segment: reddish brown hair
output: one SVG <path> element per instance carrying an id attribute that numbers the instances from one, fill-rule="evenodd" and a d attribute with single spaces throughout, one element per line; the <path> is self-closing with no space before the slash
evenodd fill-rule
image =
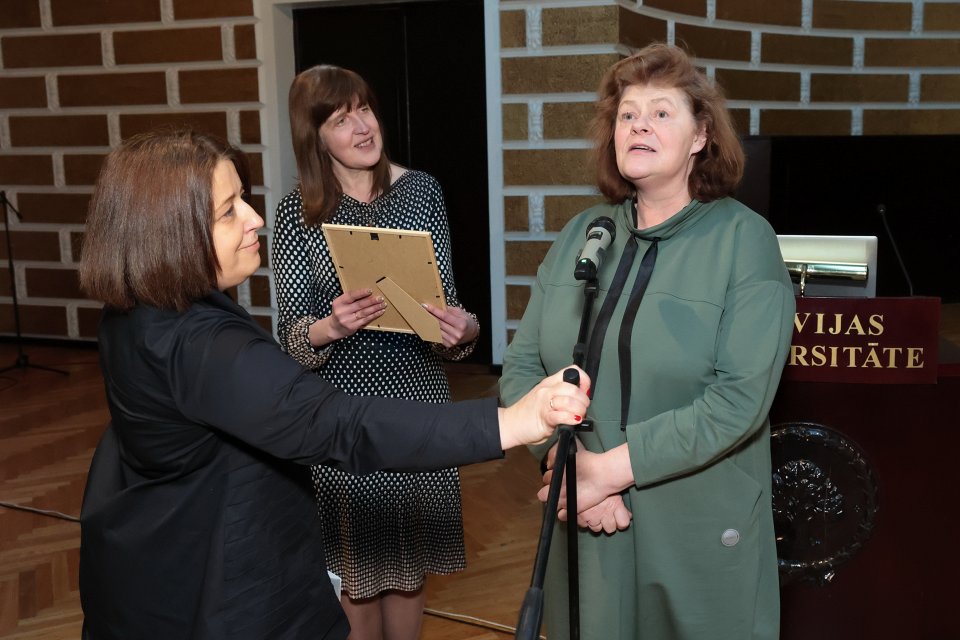
<path id="1" fill-rule="evenodd" d="M 656 43 L 643 48 L 635 54 L 616 63 L 607 72 L 601 82 L 596 110 L 591 126 L 598 187 L 611 203 L 621 202 L 634 194 L 635 186 L 621 175 L 617 166 L 614 142 L 616 115 L 624 92 L 630 85 L 650 85 L 678 89 L 686 95 L 696 123 L 706 132 L 707 141 L 703 149 L 696 154 L 688 183 L 690 195 L 697 200 L 707 202 L 731 195 L 742 177 L 744 162 L 742 146 L 731 119 L 721 89 L 709 80 L 693 63 L 688 54 L 679 47 Z"/>
<path id="2" fill-rule="evenodd" d="M 308 225 L 321 223 L 328 219 L 339 203 L 342 196 L 342 188 L 334 174 L 329 153 L 322 148 L 319 129 L 334 112 L 344 107 L 349 112 L 357 105 L 369 107 L 383 129 L 374 94 L 364 79 L 355 72 L 331 65 L 320 65 L 309 68 L 297 75 L 292 84 L 289 95 L 289 112 L 293 145 L 296 159 L 305 221 Z M 385 150 L 374 168 L 374 189 L 384 192 L 390 187 L 390 163 Z"/>
<path id="3" fill-rule="evenodd" d="M 249 190 L 246 159 L 241 152 L 215 137 L 187 130 L 168 130 L 137 135 L 126 140 L 108 155 L 101 170 L 90 202 L 79 272 L 81 285 L 88 295 L 112 307 L 128 309 L 139 303 L 181 311 L 215 288 L 219 267 L 212 240 L 212 191 L 214 170 L 221 160 L 230 160 L 235 165 L 245 189 Z"/>

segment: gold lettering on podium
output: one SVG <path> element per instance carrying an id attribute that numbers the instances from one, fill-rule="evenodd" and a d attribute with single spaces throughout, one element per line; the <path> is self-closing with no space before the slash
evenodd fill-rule
<path id="1" fill-rule="evenodd" d="M 818 335 L 845 335 L 874 336 L 883 334 L 883 314 L 872 314 L 867 318 L 868 328 L 864 329 L 863 320 L 856 314 L 852 314 L 849 318 L 845 318 L 843 313 L 827 314 L 823 313 L 797 312 L 795 316 L 795 326 L 797 333 L 803 334 L 812 316 L 814 317 L 814 333 Z"/>
<path id="2" fill-rule="evenodd" d="M 923 368 L 924 347 L 896 346 L 883 346 L 878 342 L 868 342 L 864 345 L 843 346 L 820 344 L 792 344 L 788 365 L 804 367 L 896 369 L 901 368 Z M 812 333 L 817 336 L 881 336 L 884 332 L 884 314 L 871 314 L 864 319 L 858 314 L 797 312 L 795 316 L 795 329 L 798 336 Z"/>
<path id="3" fill-rule="evenodd" d="M 796 300 L 792 341 L 784 373 L 784 380 L 795 381 L 882 384 L 936 384 L 938 371 L 938 329 L 940 300 L 932 297 L 886 298 L 801 297 Z"/>

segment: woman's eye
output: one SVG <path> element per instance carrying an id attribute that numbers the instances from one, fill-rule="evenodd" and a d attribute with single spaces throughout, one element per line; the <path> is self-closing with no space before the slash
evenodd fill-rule
<path id="1" fill-rule="evenodd" d="M 235 214 L 235 209 L 232 205 L 224 214 L 223 216 L 224 218 L 231 217 Z"/>
<path id="2" fill-rule="evenodd" d="M 667 112 L 663 110 L 660 110 L 656 112 L 656 117 L 659 119 L 663 119 L 669 116 Z"/>
<path id="3" fill-rule="evenodd" d="M 633 119 L 634 117 L 632 113 L 622 113 L 620 117 L 622 119 L 620 120 L 628 121 Z"/>

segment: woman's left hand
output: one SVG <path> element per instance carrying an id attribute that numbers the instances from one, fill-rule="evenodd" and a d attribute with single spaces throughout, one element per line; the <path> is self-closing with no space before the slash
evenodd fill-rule
<path id="1" fill-rule="evenodd" d="M 629 460 L 626 446 L 622 445 L 602 454 L 590 452 L 582 447 L 577 450 L 577 497 L 578 525 L 590 528 L 595 531 L 604 530 L 610 532 L 609 528 L 614 524 L 616 529 L 622 529 L 629 525 L 630 512 L 626 508 L 618 493 L 632 482 L 632 472 L 629 468 Z M 558 502 L 558 519 L 564 520 L 568 519 L 566 493 L 566 478 L 564 478 Z M 537 494 L 542 503 L 548 501 L 549 487 L 555 469 L 550 468 L 543 476 L 544 485 Z"/>
<path id="2" fill-rule="evenodd" d="M 479 328 L 473 317 L 462 308 L 450 306 L 444 310 L 424 302 L 423 307 L 439 320 L 440 327 L 444 346 L 448 348 L 473 341 L 479 333 Z"/>

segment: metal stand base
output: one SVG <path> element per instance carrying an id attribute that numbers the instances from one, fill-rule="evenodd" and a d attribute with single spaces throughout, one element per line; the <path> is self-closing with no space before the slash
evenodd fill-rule
<path id="1" fill-rule="evenodd" d="M 54 368 L 41 365 L 31 364 L 27 355 L 20 352 L 13 365 L 0 369 L 0 374 L 13 370 L 30 368 L 43 370 L 56 373 L 63 375 L 69 375 L 69 372 Z"/>

